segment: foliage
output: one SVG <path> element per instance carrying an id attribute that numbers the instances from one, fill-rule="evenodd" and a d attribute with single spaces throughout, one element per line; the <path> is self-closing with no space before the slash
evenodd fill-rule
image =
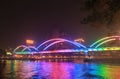
<path id="1" fill-rule="evenodd" d="M 82 19 L 81 23 L 93 23 L 97 22 L 109 25 L 114 21 L 113 18 L 117 11 L 118 12 L 120 9 L 120 0 L 85 0 L 84 3 L 83 8 L 82 6 L 82 10 L 86 11 L 88 14 L 85 18 Z"/>

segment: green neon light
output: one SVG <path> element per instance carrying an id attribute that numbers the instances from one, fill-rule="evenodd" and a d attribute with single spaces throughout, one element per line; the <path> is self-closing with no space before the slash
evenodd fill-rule
<path id="1" fill-rule="evenodd" d="M 115 38 L 113 39 L 109 39 L 105 41 L 104 41 L 96 46 L 95 48 L 96 48 L 104 44 L 105 43 L 116 40 Z"/>
<path id="2" fill-rule="evenodd" d="M 16 52 L 16 54 L 30 54 L 30 52 Z"/>
<path id="3" fill-rule="evenodd" d="M 103 41 L 111 38 L 115 38 L 120 37 L 120 36 L 108 36 L 110 37 L 105 37 L 97 41 L 90 45 L 90 47 L 92 47 L 98 43 L 102 42 Z"/>
<path id="4" fill-rule="evenodd" d="M 108 70 L 108 69 L 107 65 L 101 64 L 97 65 L 94 65 L 93 68 L 94 69 L 96 70 L 90 71 L 91 74 L 95 74 L 101 76 L 101 78 L 99 79 L 107 78 L 107 79 L 111 76 L 109 75 L 110 73 Z M 97 77 L 96 79 L 98 79 Z"/>
<path id="5" fill-rule="evenodd" d="M 101 64 L 99 67 L 99 71 L 98 69 L 99 73 L 98 74 L 102 76 L 104 76 L 108 77 L 110 72 L 109 72 L 107 68 L 108 68 L 107 65 L 105 65 Z"/>
<path id="6" fill-rule="evenodd" d="M 31 51 L 29 47 L 28 49 L 28 47 L 24 45 L 21 45 L 17 47 L 12 51 L 15 52 L 20 48 L 26 48 L 30 51 Z"/>
<path id="7" fill-rule="evenodd" d="M 101 51 L 105 50 L 103 49 L 105 48 L 99 48 L 96 50 Z"/>

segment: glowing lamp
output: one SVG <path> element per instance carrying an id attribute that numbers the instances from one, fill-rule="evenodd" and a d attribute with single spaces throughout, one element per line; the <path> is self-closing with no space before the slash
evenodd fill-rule
<path id="1" fill-rule="evenodd" d="M 34 44 L 34 41 L 29 39 L 25 41 L 27 42 L 25 43 L 30 44 Z"/>
<path id="2" fill-rule="evenodd" d="M 5 53 L 8 55 L 12 55 L 12 53 L 10 52 Z"/>
<path id="3" fill-rule="evenodd" d="M 86 41 L 82 38 L 77 38 L 79 39 L 75 39 L 74 41 L 79 42 L 84 42 Z"/>

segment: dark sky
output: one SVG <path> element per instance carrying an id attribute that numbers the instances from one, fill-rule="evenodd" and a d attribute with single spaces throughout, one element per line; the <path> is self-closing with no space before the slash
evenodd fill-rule
<path id="1" fill-rule="evenodd" d="M 40 1 L 32 0 L 9 0 L 4 0 L 0 2 L 0 25 L 0 48 L 6 49 L 4 48 L 10 47 L 14 48 L 18 45 L 25 44 L 25 40 L 28 39 L 32 39 L 36 41 L 36 45 L 40 44 L 43 41 L 47 39 L 50 39 L 52 34 L 57 30 L 58 31 L 65 34 L 64 38 L 73 39 L 82 37 L 87 41 L 85 42 L 90 42 L 91 40 L 95 41 L 96 39 L 104 34 L 104 29 L 98 29 L 89 27 L 89 25 L 84 25 L 80 23 L 80 20 L 82 16 L 86 16 L 85 15 L 84 13 L 80 11 L 80 6 L 83 5 L 82 0 L 76 0 L 78 1 L 72 0 L 38 0 Z"/>

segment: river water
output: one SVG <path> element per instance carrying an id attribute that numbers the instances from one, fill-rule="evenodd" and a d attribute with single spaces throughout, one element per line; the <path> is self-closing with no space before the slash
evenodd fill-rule
<path id="1" fill-rule="evenodd" d="M 56 61 L 53 62 L 49 61 L 34 61 L 12 60 L 7 60 L 3 61 L 4 60 L 0 61 L 0 79 L 120 79 L 120 65 L 119 61 L 118 63 L 109 62 L 111 63 L 95 62 L 91 62 L 87 63 L 79 61 L 70 61 L 72 62 Z"/>

